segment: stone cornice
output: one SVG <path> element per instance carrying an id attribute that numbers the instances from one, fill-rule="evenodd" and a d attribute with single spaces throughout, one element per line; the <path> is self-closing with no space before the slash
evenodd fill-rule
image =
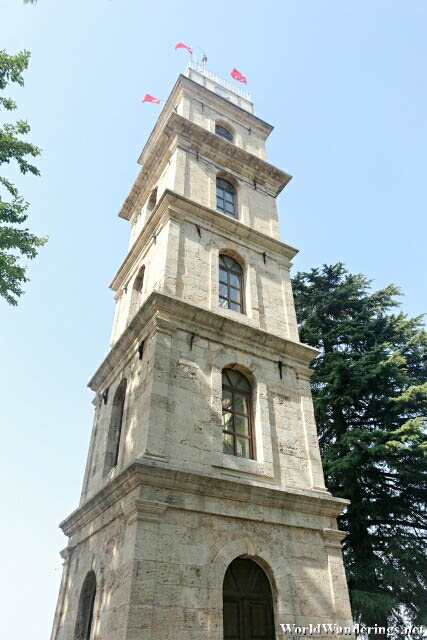
<path id="1" fill-rule="evenodd" d="M 132 463 L 95 495 L 77 509 L 59 525 L 67 536 L 72 536 L 99 516 L 105 517 L 106 510 L 112 507 L 114 512 L 107 520 L 122 515 L 132 522 L 137 519 L 159 521 L 167 508 L 176 508 L 228 516 L 230 502 L 278 509 L 276 517 L 269 513 L 268 522 L 279 522 L 281 510 L 334 518 L 338 516 L 349 502 L 343 499 L 333 498 L 329 493 L 302 489 L 275 488 L 252 484 L 234 479 L 226 479 L 180 471 L 160 465 L 148 464 L 141 459 Z M 146 500 L 143 496 L 143 488 L 152 487 L 163 491 L 163 501 Z M 346 534 L 332 529 L 322 529 L 326 542 L 334 544 Z M 251 519 L 267 520 L 266 515 L 262 515 L 251 509 Z M 177 497 L 186 495 L 200 496 L 200 500 L 186 501 Z M 248 518 L 244 509 L 239 513 L 233 512 L 234 517 Z M 135 496 L 135 491 L 141 488 L 139 495 Z M 126 497 L 133 491 L 132 497 Z M 308 521 L 306 528 L 311 528 Z M 312 528 L 317 528 L 313 522 Z"/>
<path id="2" fill-rule="evenodd" d="M 172 111 L 159 131 L 155 128 L 156 135 L 152 134 L 149 139 L 141 157 L 144 161 L 143 166 L 136 179 L 118 215 L 123 218 L 130 219 L 136 206 L 142 203 L 144 191 L 151 185 L 157 174 L 173 152 L 178 144 L 186 144 L 189 150 L 200 153 L 217 163 L 225 169 L 233 170 L 236 174 L 253 181 L 276 197 L 291 179 L 289 174 L 275 167 L 264 160 L 225 140 L 211 132 Z"/>
<path id="3" fill-rule="evenodd" d="M 68 564 L 72 556 L 73 550 L 74 552 L 74 547 L 69 545 L 60 551 L 60 555 L 61 557 L 64 561 L 63 565 Z"/>
<path id="4" fill-rule="evenodd" d="M 162 503 L 139 499 L 133 496 L 125 502 L 122 508 L 123 512 L 127 519 L 128 525 L 138 520 L 142 520 L 154 522 L 160 522 L 162 519 L 169 505 L 166 503 Z"/>
<path id="5" fill-rule="evenodd" d="M 126 358 L 129 359 L 129 351 L 133 350 L 136 354 L 141 339 L 147 340 L 155 331 L 157 327 L 157 320 L 153 306 L 154 299 L 158 294 L 153 292 L 144 303 L 139 311 L 124 331 L 118 340 L 114 344 L 90 381 L 87 386 L 96 392 L 102 392 L 104 386 L 110 386 L 106 383 L 109 376 L 114 373 L 121 361 Z"/>
<path id="6" fill-rule="evenodd" d="M 188 76 L 183 76 L 184 82 L 181 89 L 184 96 L 200 102 L 203 110 L 205 106 L 224 119 L 228 119 L 242 127 L 255 132 L 265 141 L 273 130 L 273 126 L 257 116 L 252 112 L 221 96 L 207 87 L 203 86 Z"/>
<path id="7" fill-rule="evenodd" d="M 150 190 L 160 175 L 163 168 L 171 156 L 175 148 L 172 138 L 173 134 L 171 128 L 165 127 L 162 131 L 158 139 L 153 142 L 155 152 L 151 154 L 138 174 L 130 191 L 118 213 L 119 217 L 129 220 L 131 219 L 137 205 L 142 206 L 145 192 Z"/>
<path id="8" fill-rule="evenodd" d="M 189 323 L 197 331 L 197 335 L 226 344 L 231 341 L 236 346 L 236 339 L 249 352 L 274 361 L 282 359 L 284 365 L 292 367 L 304 375 L 308 364 L 318 353 L 317 349 L 264 331 L 206 308 L 186 302 L 179 298 L 155 291 L 151 293 L 131 322 L 114 345 L 88 384 L 91 389 L 96 392 L 103 388 L 108 377 L 117 367 L 120 362 L 132 349 L 136 351 L 139 340 L 145 339 L 156 330 L 170 330 L 181 328 L 188 331 Z"/>
<path id="9" fill-rule="evenodd" d="M 167 122 L 179 136 L 181 144 L 185 139 L 192 151 L 196 150 L 219 163 L 225 169 L 230 169 L 252 181 L 256 179 L 257 185 L 263 185 L 275 198 L 291 179 L 291 175 L 281 170 L 255 155 L 250 153 L 191 121 L 177 114 L 172 114 Z"/>
<path id="10" fill-rule="evenodd" d="M 261 118 L 231 102 L 213 91 L 184 75 L 180 75 L 171 95 L 172 97 L 176 87 L 178 93 L 182 92 L 186 95 L 197 98 L 201 100 L 204 98 L 209 101 L 209 106 L 219 109 L 225 116 L 238 117 L 243 126 L 251 127 L 252 129 L 256 130 L 266 139 L 272 131 L 274 127 Z M 172 101 L 171 106 L 176 102 L 176 98 Z"/>
<path id="11" fill-rule="evenodd" d="M 232 103 L 187 77 L 181 74 L 177 80 L 142 151 L 138 159 L 139 165 L 145 165 L 151 148 L 161 134 L 166 121 L 171 113 L 173 113 L 176 105 L 183 95 L 190 97 L 196 97 L 201 100 L 205 97 L 214 108 L 218 108 L 225 116 L 238 117 L 243 125 L 258 131 L 266 139 L 273 129 L 273 126 L 249 112 Z"/>
<path id="12" fill-rule="evenodd" d="M 325 546 L 341 550 L 341 544 L 342 540 L 347 536 L 347 532 L 332 529 L 328 529 L 324 528 L 322 532 L 325 542 Z"/>
<path id="13" fill-rule="evenodd" d="M 289 268 L 290 262 L 299 250 L 254 229 L 237 220 L 218 211 L 199 204 L 167 188 L 146 223 L 122 262 L 110 285 L 115 292 L 120 288 L 127 278 L 133 265 L 140 255 L 147 243 L 152 242 L 152 236 L 156 230 L 157 234 L 171 216 L 176 216 L 182 220 L 191 215 L 197 218 L 199 226 L 203 228 L 207 221 L 216 228 L 227 234 L 233 233 L 239 240 L 245 240 L 246 245 L 249 241 L 262 250 L 267 250 L 283 260 Z"/>

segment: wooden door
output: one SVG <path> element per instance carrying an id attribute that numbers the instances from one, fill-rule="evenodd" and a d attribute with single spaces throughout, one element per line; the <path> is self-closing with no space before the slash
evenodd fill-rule
<path id="1" fill-rule="evenodd" d="M 223 599 L 224 640 L 275 640 L 274 621 L 271 588 L 267 577 L 259 565 L 250 559 L 238 558 L 229 565 L 224 580 Z"/>

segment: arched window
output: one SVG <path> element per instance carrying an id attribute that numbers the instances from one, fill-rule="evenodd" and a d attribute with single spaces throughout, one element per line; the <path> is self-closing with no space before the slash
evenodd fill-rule
<path id="1" fill-rule="evenodd" d="M 225 127 L 219 124 L 215 124 L 215 133 L 216 135 L 225 139 L 231 142 L 233 142 L 233 136 L 231 132 Z"/>
<path id="2" fill-rule="evenodd" d="M 134 283 L 133 289 L 137 294 L 141 294 L 142 293 L 144 280 L 145 266 L 143 265 L 140 269 Z"/>
<path id="3" fill-rule="evenodd" d="M 247 458 L 254 458 L 254 450 L 252 416 L 252 396 L 251 387 L 245 376 L 238 371 L 226 368 L 222 372 L 222 418 L 223 440 L 223 449 L 224 453 Z"/>
<path id="4" fill-rule="evenodd" d="M 74 638 L 76 640 L 90 640 L 92 627 L 94 607 L 96 592 L 96 577 L 94 571 L 90 571 L 85 578 L 80 595 Z"/>
<path id="5" fill-rule="evenodd" d="M 271 587 L 268 579 L 262 568 L 253 560 L 246 558 L 237 558 L 228 566 L 223 583 L 223 612 L 224 640 L 275 640 L 273 604 Z"/>
<path id="6" fill-rule="evenodd" d="M 216 178 L 216 209 L 232 217 L 237 217 L 236 196 L 236 188 L 229 182 L 222 178 Z"/>
<path id="7" fill-rule="evenodd" d="M 155 187 L 151 193 L 147 206 L 147 214 L 151 213 L 155 207 L 157 200 L 157 187 Z"/>
<path id="8" fill-rule="evenodd" d="M 129 321 L 134 317 L 140 307 L 142 299 L 142 293 L 144 284 L 145 266 L 143 265 L 140 269 L 134 281 L 134 284 L 132 288 L 130 308 Z"/>
<path id="9" fill-rule="evenodd" d="M 244 312 L 243 303 L 243 273 L 241 265 L 228 255 L 220 254 L 219 259 L 219 303 L 220 307 L 234 310 L 242 313 Z"/>
<path id="10" fill-rule="evenodd" d="M 113 400 L 107 444 L 107 448 L 104 467 L 104 475 L 108 473 L 111 469 L 117 465 L 119 454 L 125 401 L 127 382 L 126 378 L 123 378 L 117 388 Z"/>

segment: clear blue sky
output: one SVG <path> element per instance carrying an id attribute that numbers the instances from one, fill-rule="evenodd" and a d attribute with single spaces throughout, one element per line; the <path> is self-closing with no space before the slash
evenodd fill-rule
<path id="1" fill-rule="evenodd" d="M 113 296 L 107 287 L 127 248 L 129 226 L 116 215 L 138 171 L 136 159 L 159 113 L 159 106 L 140 104 L 146 91 L 165 99 L 187 60 L 187 53 L 173 50 L 177 40 L 206 49 L 209 68 L 226 78 L 234 66 L 247 76 L 257 115 L 275 125 L 268 147 L 270 161 L 295 176 L 278 201 L 283 240 L 299 248 L 295 271 L 342 260 L 353 272 L 364 272 L 378 288 L 394 281 L 404 292 L 403 309 L 411 315 L 426 312 L 425 285 L 427 102 L 426 96 L 427 3 L 423 0 L 338 0 L 198 1 L 89 0 L 39 0 L 37 4 L 24 6 L 21 0 L 0 0 L 1 47 L 13 54 L 24 47 L 33 53 L 23 89 L 14 90 L 20 113 L 32 125 L 31 140 L 43 149 L 40 178 L 28 176 L 17 179 L 24 197 L 31 202 L 29 227 L 51 238 L 30 267 L 26 294 L 15 309 L 0 301 L 1 321 L 2 456 L 1 605 L 2 638 L 44 640 L 49 637 L 61 572 L 59 551 L 67 542 L 56 525 L 77 506 L 93 415 L 92 395 L 85 385 L 107 351 L 113 313 Z"/>

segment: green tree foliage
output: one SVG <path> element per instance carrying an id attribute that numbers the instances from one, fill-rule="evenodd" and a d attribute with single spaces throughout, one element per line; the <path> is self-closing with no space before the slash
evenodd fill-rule
<path id="1" fill-rule="evenodd" d="M 26 267 L 20 264 L 19 258 L 23 256 L 32 259 L 37 255 L 37 249 L 45 243 L 47 239 L 38 237 L 30 233 L 28 229 L 18 227 L 26 221 L 29 204 L 20 196 L 16 186 L 6 178 L 0 175 L 0 294 L 12 305 L 16 305 L 18 297 L 23 293 L 22 284 L 28 280 L 25 275 Z M 14 160 L 22 174 L 29 173 L 39 176 L 39 170 L 27 160 L 40 155 L 40 149 L 21 138 L 30 132 L 30 127 L 26 121 L 18 120 L 15 124 L 5 123 L 0 126 L 0 166 L 8 165 Z M 23 86 L 24 82 L 22 74 L 27 67 L 30 55 L 28 51 L 23 51 L 13 56 L 7 54 L 4 50 L 0 50 L 0 92 L 4 90 L 11 82 Z M 9 111 L 16 109 L 16 103 L 10 98 L 0 95 L 0 107 Z"/>
<path id="2" fill-rule="evenodd" d="M 426 624 L 427 555 L 426 551 L 427 439 L 427 336 L 421 317 L 409 318 L 397 310 L 399 289 L 391 285 L 372 294 L 369 281 L 364 275 L 352 275 L 340 263 L 296 275 L 293 284 L 301 341 L 318 348 L 320 353 L 313 363 L 312 391 L 327 488 L 336 496 L 349 499 L 351 503 L 339 520 L 340 529 L 350 532 L 342 544 L 354 619 L 369 625 L 402 624 L 410 619 L 416 624 Z"/>

